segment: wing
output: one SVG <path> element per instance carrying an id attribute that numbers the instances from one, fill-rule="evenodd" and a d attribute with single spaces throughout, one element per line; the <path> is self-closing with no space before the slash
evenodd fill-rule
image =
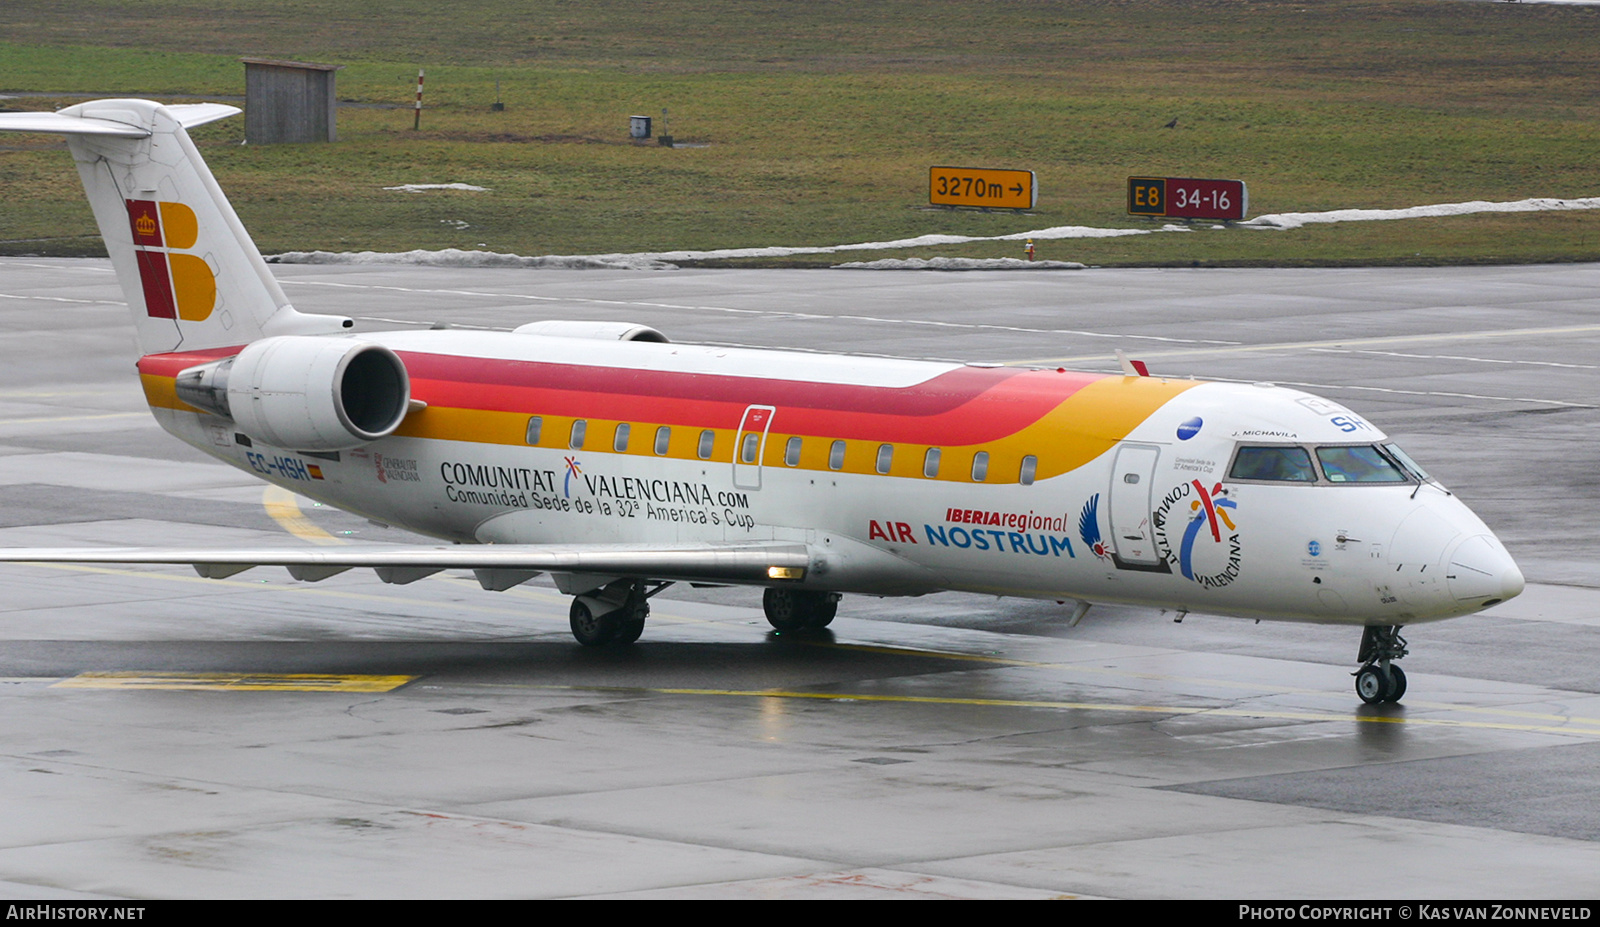
<path id="1" fill-rule="evenodd" d="M 446 569 L 472 569 L 486 589 L 504 589 L 544 572 L 696 582 L 744 584 L 803 581 L 812 564 L 810 553 L 805 544 L 773 542 L 707 542 L 657 545 L 623 544 L 528 545 L 510 544 L 468 545 L 356 545 L 333 548 L 269 548 L 228 550 L 193 548 L 0 548 L 0 562 L 60 562 L 114 564 L 191 564 L 202 577 L 223 578 L 257 566 L 284 565 L 297 580 L 318 581 L 357 567 L 374 568 L 385 582 L 407 583 Z"/>

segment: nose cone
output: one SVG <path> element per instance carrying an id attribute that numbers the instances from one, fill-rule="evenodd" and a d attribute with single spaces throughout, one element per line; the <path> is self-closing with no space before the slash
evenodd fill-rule
<path id="1" fill-rule="evenodd" d="M 1467 538 L 1457 545 L 1447 560 L 1447 580 L 1451 595 L 1459 602 L 1476 604 L 1480 608 L 1488 607 L 1517 595 L 1524 589 L 1524 577 L 1506 550 L 1493 535 L 1481 534 Z"/>

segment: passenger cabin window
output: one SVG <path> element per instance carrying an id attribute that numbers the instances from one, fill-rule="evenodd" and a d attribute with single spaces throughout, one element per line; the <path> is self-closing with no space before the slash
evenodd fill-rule
<path id="1" fill-rule="evenodd" d="M 540 440 L 542 429 L 542 416 L 534 416 L 529 418 L 526 429 L 525 441 L 529 445 L 538 445 Z"/>
<path id="2" fill-rule="evenodd" d="M 715 434 L 713 430 L 708 429 L 702 431 L 699 438 L 697 451 L 700 459 L 711 459 L 714 450 Z"/>
<path id="3" fill-rule="evenodd" d="M 797 436 L 789 438 L 786 444 L 784 460 L 785 464 L 790 467 L 794 467 L 799 465 L 802 447 L 802 439 Z"/>
<path id="4" fill-rule="evenodd" d="M 1248 446 L 1239 448 L 1228 477 L 1232 479 L 1270 481 L 1303 482 L 1316 482 L 1316 474 L 1307 451 L 1303 448 L 1295 446 Z"/>
<path id="5" fill-rule="evenodd" d="M 880 474 L 888 474 L 891 468 L 894 448 L 892 444 L 884 444 L 879 447 L 876 458 L 876 471 Z"/>
<path id="6" fill-rule="evenodd" d="M 746 464 L 752 464 L 757 463 L 761 434 L 754 432 L 744 434 L 741 445 L 741 461 Z"/>
<path id="7" fill-rule="evenodd" d="M 586 434 L 586 420 L 577 419 L 573 421 L 569 439 L 569 446 L 574 449 L 579 449 L 583 448 Z"/>
<path id="8" fill-rule="evenodd" d="M 1328 480 L 1335 483 L 1386 483 L 1409 482 L 1407 475 L 1394 463 L 1387 458 L 1374 446 L 1332 446 L 1316 448 L 1317 457 Z"/>
<path id="9" fill-rule="evenodd" d="M 671 429 L 669 426 L 658 426 L 655 436 L 654 449 L 655 454 L 665 456 L 668 452 L 670 447 Z"/>
<path id="10" fill-rule="evenodd" d="M 937 478 L 939 472 L 941 455 L 941 449 L 934 447 L 928 449 L 925 455 L 923 473 L 926 478 Z"/>
<path id="11" fill-rule="evenodd" d="M 619 423 L 616 427 L 614 435 L 614 450 L 619 453 L 627 451 L 629 443 L 629 438 L 631 427 L 628 423 Z"/>
<path id="12" fill-rule="evenodd" d="M 1031 485 L 1035 480 L 1037 468 L 1037 458 L 1033 455 L 1028 455 L 1023 458 L 1019 476 L 1019 480 L 1022 485 Z"/>
<path id="13" fill-rule="evenodd" d="M 981 451 L 974 454 L 971 471 L 972 481 L 986 481 L 989 461 L 989 452 Z"/>
<path id="14" fill-rule="evenodd" d="M 842 469 L 844 465 L 846 446 L 846 442 L 842 440 L 836 440 L 831 444 L 829 456 L 829 468 L 836 471 Z"/>

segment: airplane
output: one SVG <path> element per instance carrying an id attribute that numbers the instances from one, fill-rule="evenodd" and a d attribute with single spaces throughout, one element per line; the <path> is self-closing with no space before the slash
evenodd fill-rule
<path id="1" fill-rule="evenodd" d="M 952 590 L 1070 602 L 1073 627 L 1094 603 L 1128 603 L 1175 611 L 1362 627 L 1354 686 L 1363 703 L 1397 702 L 1406 691 L 1404 626 L 1474 613 L 1520 594 L 1524 576 L 1490 528 L 1372 424 L 1339 403 L 1281 386 L 1160 378 L 1124 356 L 1120 375 L 678 344 L 645 324 L 544 319 L 502 333 L 446 329 L 354 333 L 351 318 L 298 312 L 285 296 L 186 131 L 239 112 L 234 106 L 107 98 L 48 113 L 0 113 L 0 130 L 64 134 L 135 322 L 140 382 L 154 418 L 175 437 L 266 482 L 441 543 L 305 549 L 99 548 L 0 550 L 0 561 L 187 564 L 212 579 L 271 564 L 312 583 L 359 566 L 400 585 L 449 569 L 471 569 L 485 590 L 505 590 L 547 572 L 570 602 L 570 630 L 583 646 L 629 645 L 643 634 L 651 597 L 674 582 L 762 587 L 765 617 L 780 634 L 826 628 L 845 594 L 912 596 Z"/>

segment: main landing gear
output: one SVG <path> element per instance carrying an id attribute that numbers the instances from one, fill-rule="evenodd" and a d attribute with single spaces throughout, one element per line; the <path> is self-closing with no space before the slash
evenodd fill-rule
<path id="1" fill-rule="evenodd" d="M 826 627 L 836 616 L 840 595 L 836 593 L 786 588 L 766 588 L 763 598 L 763 607 L 767 619 L 774 629 L 780 632 L 792 632 L 807 629 L 820 629 Z"/>
<path id="2" fill-rule="evenodd" d="M 603 588 L 574 599 L 570 609 L 570 626 L 575 639 L 584 646 L 597 647 L 609 644 L 630 644 L 638 640 L 644 628 L 649 611 L 648 599 L 672 584 L 668 582 L 657 583 L 653 589 L 646 590 L 647 581 L 622 579 L 611 583 Z"/>
<path id="3" fill-rule="evenodd" d="M 1400 659 L 1408 653 L 1406 641 L 1399 633 L 1401 626 L 1366 626 L 1364 631 L 1357 659 L 1363 665 L 1354 675 L 1356 692 L 1364 703 L 1373 704 L 1399 701 L 1406 691 L 1407 683 L 1404 671 L 1391 661 Z"/>

